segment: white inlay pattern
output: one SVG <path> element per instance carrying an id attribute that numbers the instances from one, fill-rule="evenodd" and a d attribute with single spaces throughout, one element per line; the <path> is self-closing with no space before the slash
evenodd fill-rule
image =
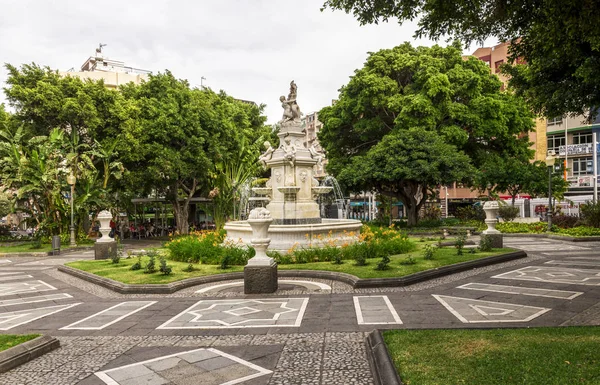
<path id="1" fill-rule="evenodd" d="M 600 267 L 600 260 L 596 261 L 592 261 L 572 260 L 553 260 L 545 262 L 545 264 L 556 265 L 560 265 L 573 266 L 571 265 L 579 266 L 583 266 Z"/>
<path id="2" fill-rule="evenodd" d="M 493 278 L 520 280 L 557 283 L 574 284 L 596 286 L 600 286 L 600 270 L 586 269 L 579 269 L 559 267 L 529 266 L 520 269 L 500 274 L 492 277 Z"/>
<path id="3" fill-rule="evenodd" d="M 528 322 L 541 315 L 551 310 L 550 308 L 545 308 L 506 303 L 477 300 L 466 298 L 438 295 L 432 295 L 438 301 L 463 323 L 491 323 L 496 322 L 500 323 L 517 322 Z"/>
<path id="4" fill-rule="evenodd" d="M 60 293 L 56 294 L 53 294 L 37 296 L 28 297 L 13 299 L 4 300 L 0 300 L 0 306 L 6 306 L 19 305 L 23 304 L 40 302 L 62 300 L 60 299 L 65 299 L 74 298 L 70 294 L 64 293 Z"/>
<path id="5" fill-rule="evenodd" d="M 358 325 L 393 324 L 403 324 L 399 316 L 386 295 L 376 295 L 374 296 L 353 296 Z"/>
<path id="6" fill-rule="evenodd" d="M 161 325 L 156 329 L 210 329 L 233 328 L 280 327 L 300 327 L 308 302 L 308 298 L 270 298 L 266 299 L 211 300 L 203 300 L 198 302 Z"/>
<path id="7" fill-rule="evenodd" d="M 98 378 L 108 385 L 122 385 L 145 384 L 153 385 L 170 384 L 232 385 L 241 383 L 272 373 L 271 371 L 240 358 L 213 348 L 202 348 L 164 356 L 95 373 Z"/>
<path id="8" fill-rule="evenodd" d="M 75 304 L 62 305 L 40 308 L 17 311 L 12 312 L 0 313 L 0 330 L 8 330 L 13 328 L 33 321 L 62 311 L 71 308 L 80 304 L 81 303 L 73 303 Z"/>
<path id="9" fill-rule="evenodd" d="M 571 300 L 584 293 L 582 292 L 555 290 L 545 289 L 525 287 L 510 286 L 481 283 L 468 283 L 457 287 L 457 288 L 482 291 L 522 295 L 553 298 L 564 299 Z"/>
<path id="10" fill-rule="evenodd" d="M 9 282 L 0 284 L 0 296 L 6 296 L 25 293 L 32 293 L 48 291 L 53 290 L 57 290 L 56 288 L 44 282 L 45 281 L 37 280 L 39 281 L 17 282 Z"/>
<path id="11" fill-rule="evenodd" d="M 292 280 L 278 279 L 279 284 L 286 284 L 302 286 L 309 290 L 331 290 L 331 286 L 323 283 L 311 281 L 297 280 Z M 198 290 L 194 293 L 204 293 L 214 291 L 219 291 L 219 290 L 231 287 L 243 286 L 245 282 L 241 281 L 237 281 L 235 282 L 231 282 L 219 284 L 214 285 L 205 287 Z"/>
<path id="12" fill-rule="evenodd" d="M 127 302 L 123 302 L 85 318 L 62 328 L 59 330 L 100 330 L 113 324 L 150 306 L 156 303 L 158 301 L 131 301 Z"/>
<path id="13" fill-rule="evenodd" d="M 0 276 L 0 282 L 2 282 L 14 280 L 18 280 L 22 279 L 33 278 L 31 275 L 6 275 L 4 276 Z"/>

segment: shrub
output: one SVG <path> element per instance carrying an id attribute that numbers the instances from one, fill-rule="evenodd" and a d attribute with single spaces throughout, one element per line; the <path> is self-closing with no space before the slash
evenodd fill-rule
<path id="1" fill-rule="evenodd" d="M 332 261 L 333 264 L 343 264 L 342 256 L 339 252 L 334 258 Z"/>
<path id="2" fill-rule="evenodd" d="M 155 256 L 153 253 L 151 256 L 149 252 L 149 260 L 144 269 L 144 273 L 147 274 L 151 274 L 155 272 L 156 272 L 155 260 Z"/>
<path id="3" fill-rule="evenodd" d="M 558 215 L 554 217 L 552 217 L 552 224 L 557 227 L 562 229 L 566 229 L 575 227 L 582 224 L 580 223 L 582 222 L 578 217 L 563 215 Z"/>
<path id="4" fill-rule="evenodd" d="M 442 226 L 444 222 L 440 219 L 436 219 L 424 219 L 420 221 L 419 220 L 418 227 L 425 228 L 436 228 Z"/>
<path id="5" fill-rule="evenodd" d="M 559 234 L 563 234 L 577 237 L 592 236 L 600 236 L 600 228 L 597 228 L 585 226 L 579 226 L 574 228 L 566 229 L 555 229 Z"/>
<path id="6" fill-rule="evenodd" d="M 183 269 L 182 270 L 182 271 L 187 272 L 193 272 L 194 270 L 194 268 L 192 262 L 189 262 L 188 266 L 187 266 Z"/>
<path id="7" fill-rule="evenodd" d="M 466 234 L 462 233 L 459 233 L 457 237 L 455 243 L 455 247 L 457 250 L 457 255 L 463 255 L 463 249 L 466 242 Z"/>
<path id="8" fill-rule="evenodd" d="M 417 263 L 417 261 L 411 256 L 413 255 L 409 255 L 407 258 L 403 259 L 400 263 L 400 265 L 413 265 Z"/>
<path id="9" fill-rule="evenodd" d="M 429 244 L 424 247 L 423 258 L 426 260 L 430 260 L 434 259 L 435 253 L 437 249 L 434 245 Z"/>
<path id="10" fill-rule="evenodd" d="M 506 222 L 511 222 L 516 218 L 517 218 L 520 212 L 520 211 L 519 207 L 511 206 L 513 205 L 502 204 L 499 208 L 499 216 Z"/>
<path id="11" fill-rule="evenodd" d="M 591 201 L 584 204 L 586 205 L 581 205 L 580 209 L 582 216 L 582 218 L 586 225 L 593 227 L 600 228 L 600 202 L 595 202 Z"/>
<path id="12" fill-rule="evenodd" d="M 159 262 L 159 271 L 164 275 L 170 275 L 172 271 L 172 269 L 171 267 L 167 265 L 166 260 L 164 257 L 160 257 Z"/>
<path id="13" fill-rule="evenodd" d="M 230 267 L 232 258 L 230 254 L 226 253 L 221 258 L 220 265 L 220 269 L 227 269 Z"/>
<path id="14" fill-rule="evenodd" d="M 490 237 L 483 235 L 482 235 L 480 239 L 479 248 L 482 252 L 488 252 L 492 250 L 492 241 Z"/>
<path id="15" fill-rule="evenodd" d="M 176 261 L 186 261 L 191 258 L 194 263 L 203 262 L 201 263 L 215 264 L 219 263 L 221 256 L 223 252 L 221 244 L 226 236 L 224 231 L 201 231 L 195 232 L 188 235 L 176 238 L 167 243 L 165 246 L 170 252 L 170 257 Z"/>
<path id="16" fill-rule="evenodd" d="M 469 254 L 476 254 L 477 252 L 477 248 L 474 247 L 472 248 L 467 249 L 469 250 Z"/>
<path id="17" fill-rule="evenodd" d="M 40 238 L 36 238 L 35 240 L 34 238 L 32 245 L 31 244 L 30 249 L 38 249 L 42 248 L 42 242 Z"/>
<path id="18" fill-rule="evenodd" d="M 456 209 L 455 216 L 462 221 L 467 221 L 474 220 L 483 221 L 485 218 L 485 213 L 481 205 L 469 205 L 471 206 L 460 207 Z"/>
<path id="19" fill-rule="evenodd" d="M 111 260 L 113 264 L 119 264 L 121 257 L 119 252 L 117 251 L 112 257 L 111 255 Z"/>
<path id="20" fill-rule="evenodd" d="M 134 270 L 140 270 L 142 268 L 141 261 L 141 256 L 138 256 L 138 260 L 130 267 L 130 270 L 136 271 Z"/>
<path id="21" fill-rule="evenodd" d="M 381 260 L 380 260 L 375 268 L 375 270 L 380 270 L 380 271 L 389 269 L 389 264 L 391 260 L 390 260 L 389 256 L 385 255 L 386 256 L 383 256 Z"/>
<path id="22" fill-rule="evenodd" d="M 423 220 L 426 220 L 439 221 L 441 225 L 441 208 L 437 206 L 433 205 L 425 207 L 423 216 Z"/>
<path id="23" fill-rule="evenodd" d="M 545 222 L 527 223 L 520 223 L 511 222 L 507 223 L 498 223 L 496 226 L 497 229 L 503 233 L 535 233 L 539 234 L 547 231 L 547 225 Z"/>

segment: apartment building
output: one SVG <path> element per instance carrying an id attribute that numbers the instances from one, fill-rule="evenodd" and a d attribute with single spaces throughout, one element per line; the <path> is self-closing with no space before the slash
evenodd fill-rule
<path id="1" fill-rule="evenodd" d="M 594 176 L 593 161 L 594 154 L 598 156 L 600 145 L 595 150 L 592 137 L 595 131 L 598 140 L 600 140 L 600 117 L 597 117 L 591 122 L 582 116 L 571 117 L 565 116 L 546 120 L 546 141 L 547 149 L 552 151 L 561 158 L 564 168 L 564 177 L 569 183 L 569 189 L 566 196 L 589 195 L 593 193 L 593 180 Z"/>
<path id="2" fill-rule="evenodd" d="M 121 85 L 131 82 L 139 84 L 144 80 L 146 80 L 151 71 L 126 66 L 124 62 L 107 58 L 102 52 L 103 44 L 96 48 L 95 53 L 84 62 L 79 71 L 72 70 L 60 72 L 61 76 L 75 76 L 82 79 L 103 80 L 106 87 L 111 89 L 115 89 Z"/>

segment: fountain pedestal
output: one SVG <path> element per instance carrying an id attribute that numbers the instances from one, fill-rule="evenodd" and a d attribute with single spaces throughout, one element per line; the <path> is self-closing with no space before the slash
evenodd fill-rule
<path id="1" fill-rule="evenodd" d="M 264 208 L 257 208 L 250 211 L 248 222 L 252 229 L 252 234 L 251 245 L 255 249 L 256 253 L 254 257 L 250 259 L 244 269 L 244 290 L 245 294 L 257 294 L 274 293 L 278 287 L 277 264 L 274 260 L 266 255 L 266 251 L 271 241 L 268 237 L 268 229 L 273 220 L 269 211 Z"/>

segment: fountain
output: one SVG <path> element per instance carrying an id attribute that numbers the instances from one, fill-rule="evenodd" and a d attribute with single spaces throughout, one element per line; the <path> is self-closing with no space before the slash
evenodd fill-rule
<path id="1" fill-rule="evenodd" d="M 291 247 L 319 247 L 332 242 L 339 244 L 357 242 L 362 222 L 357 220 L 341 219 L 321 219 L 319 207 L 316 201 L 319 195 L 330 193 L 334 187 L 321 185 L 313 176 L 313 167 L 322 161 L 322 157 L 313 146 L 307 148 L 305 144 L 305 134 L 300 121 L 301 112 L 296 101 L 297 86 L 292 80 L 287 100 L 284 95 L 280 97 L 284 111 L 283 119 L 279 122 L 281 127 L 279 134 L 280 144 L 278 148 L 273 148 L 269 142 L 265 142 L 265 151 L 258 159 L 266 167 L 271 169 L 271 176 L 264 187 L 253 187 L 253 192 L 269 201 L 266 207 L 274 220 L 268 229 L 268 233 L 271 240 L 270 249 L 286 253 Z M 226 223 L 227 238 L 233 240 L 241 239 L 245 244 L 251 244 L 252 230 L 247 221 L 235 221 Z"/>

